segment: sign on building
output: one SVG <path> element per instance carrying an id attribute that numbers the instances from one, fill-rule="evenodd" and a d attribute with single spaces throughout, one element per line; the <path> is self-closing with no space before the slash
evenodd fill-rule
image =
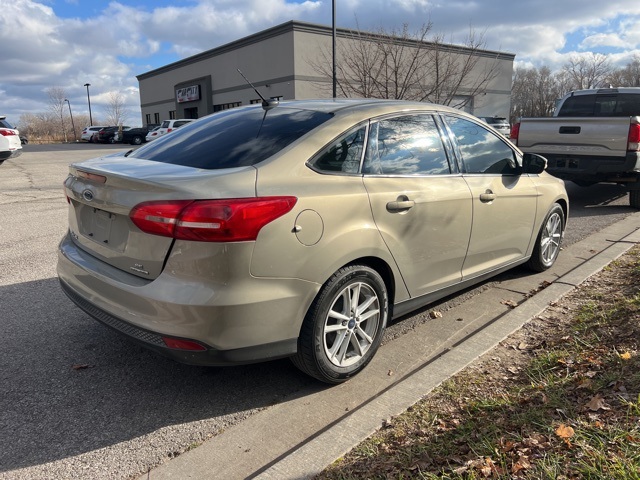
<path id="1" fill-rule="evenodd" d="M 200 100 L 200 87 L 201 86 L 197 85 L 192 86 L 180 88 L 176 90 L 177 103 L 183 103 L 193 101 Z"/>

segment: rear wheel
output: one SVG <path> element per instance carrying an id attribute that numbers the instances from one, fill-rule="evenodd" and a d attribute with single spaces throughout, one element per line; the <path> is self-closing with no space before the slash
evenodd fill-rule
<path id="1" fill-rule="evenodd" d="M 638 209 L 640 209 L 640 190 L 635 189 L 629 191 L 629 203 L 631 207 Z"/>
<path id="2" fill-rule="evenodd" d="M 293 363 L 304 372 L 324 382 L 334 384 L 341 383 L 364 369 L 373 357 L 379 346 L 386 326 L 389 308 L 387 290 L 383 280 L 375 270 L 363 265 L 352 265 L 340 269 L 325 284 L 311 306 L 304 321 L 298 343 L 298 352 L 292 359 Z"/>
<path id="3" fill-rule="evenodd" d="M 547 214 L 537 238 L 532 255 L 527 264 L 530 269 L 539 272 L 546 270 L 552 266 L 557 258 L 560 251 L 560 247 L 564 228 L 565 219 L 564 212 L 561 206 L 556 203 Z"/>
<path id="4" fill-rule="evenodd" d="M 132 138 L 131 143 L 133 145 L 141 145 L 142 143 L 142 137 L 138 135 L 137 135 Z"/>

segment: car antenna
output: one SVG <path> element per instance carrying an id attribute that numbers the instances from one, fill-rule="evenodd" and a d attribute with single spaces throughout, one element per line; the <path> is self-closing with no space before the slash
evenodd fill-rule
<path id="1" fill-rule="evenodd" d="M 262 100 L 262 106 L 265 111 L 273 108 L 279 105 L 279 100 L 271 98 L 273 99 L 266 100 L 264 97 L 257 89 L 247 78 L 241 71 L 238 67 L 237 70 L 244 79 L 253 89 L 256 93 Z"/>

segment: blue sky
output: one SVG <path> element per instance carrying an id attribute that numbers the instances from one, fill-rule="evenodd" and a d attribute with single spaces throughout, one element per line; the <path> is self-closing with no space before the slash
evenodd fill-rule
<path id="1" fill-rule="evenodd" d="M 90 83 L 93 119 L 101 117 L 110 92 L 120 92 L 125 96 L 130 114 L 129 124 L 141 124 L 137 75 L 180 59 L 291 20 L 330 25 L 332 0 L 124 0 L 105 2 L 91 0 L 0 0 L 0 112 L 16 125 L 23 113 L 35 114 L 48 110 L 47 89 L 56 87 L 64 89 L 76 114 L 88 114 L 85 83 Z M 370 30 L 400 28 L 406 22 L 413 30 L 431 19 L 434 33 L 439 33 L 452 42 L 461 42 L 471 29 L 484 34 L 487 48 L 516 54 L 516 65 L 560 67 L 572 56 L 592 52 L 609 54 L 612 64 L 624 65 L 635 55 L 640 55 L 640 2 L 632 0 L 608 0 L 604 2 L 577 0 L 446 0 L 337 0 L 337 26 Z"/>

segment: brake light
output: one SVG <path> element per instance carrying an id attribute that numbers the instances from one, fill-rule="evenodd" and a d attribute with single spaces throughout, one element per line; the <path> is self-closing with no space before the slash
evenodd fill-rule
<path id="1" fill-rule="evenodd" d="M 627 151 L 640 151 L 640 124 L 636 123 L 632 123 L 629 128 L 628 141 Z"/>
<path id="2" fill-rule="evenodd" d="M 146 202 L 138 205 L 131 210 L 130 217 L 135 225 L 146 233 L 184 240 L 212 242 L 254 241 L 262 227 L 292 210 L 297 201 L 297 197 L 283 196 L 281 197 L 263 197 L 242 199 L 165 201 Z"/>
<path id="3" fill-rule="evenodd" d="M 5 129 L 0 129 L 0 134 L 4 136 L 12 136 L 17 135 L 17 132 L 15 130 Z"/>
<path id="4" fill-rule="evenodd" d="M 172 131 L 172 128 L 168 128 L 167 130 L 167 134 L 168 133 Z"/>
<path id="5" fill-rule="evenodd" d="M 519 132 L 520 126 L 520 122 L 516 122 L 512 127 L 510 133 L 510 138 L 517 147 L 518 143 Z"/>

